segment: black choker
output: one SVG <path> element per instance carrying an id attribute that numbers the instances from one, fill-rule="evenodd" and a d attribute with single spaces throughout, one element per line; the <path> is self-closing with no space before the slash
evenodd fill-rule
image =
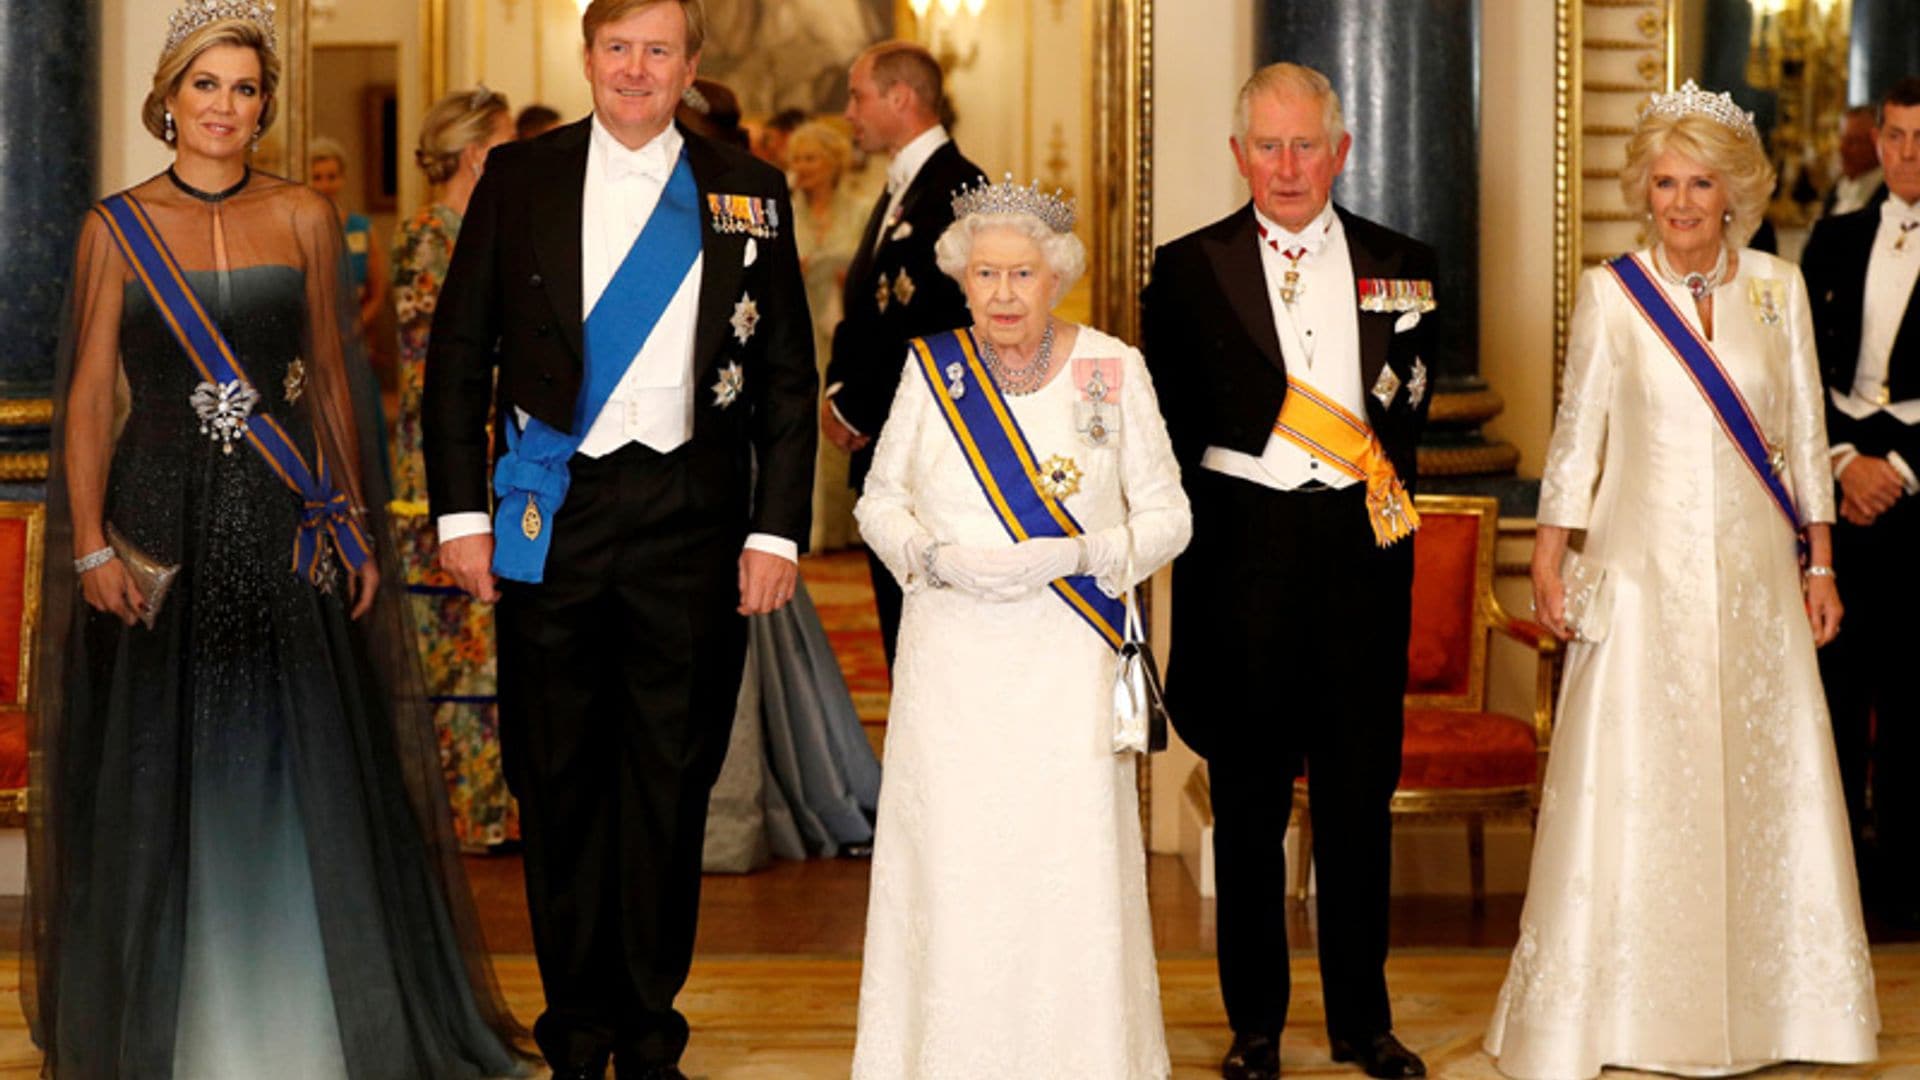
<path id="1" fill-rule="evenodd" d="M 208 192 L 195 188 L 184 181 L 170 165 L 166 171 L 167 177 L 179 190 L 194 198 L 204 202 L 217 204 L 225 201 L 245 188 L 250 179 L 250 168 L 243 166 L 243 175 L 237 183 L 223 191 L 215 192 Z"/>

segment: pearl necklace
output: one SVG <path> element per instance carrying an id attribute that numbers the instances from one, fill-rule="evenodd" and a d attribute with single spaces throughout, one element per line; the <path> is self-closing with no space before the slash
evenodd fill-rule
<path id="1" fill-rule="evenodd" d="M 1712 269 L 1708 273 L 1692 272 L 1681 275 L 1670 267 L 1663 256 L 1665 245 L 1657 245 L 1653 252 L 1655 267 L 1662 277 L 1669 282 L 1686 288 L 1696 302 L 1703 301 L 1721 282 L 1729 263 L 1728 250 L 1724 244 L 1719 247 L 1718 257 Z"/>
<path id="2" fill-rule="evenodd" d="M 1055 338 L 1053 325 L 1050 320 L 1045 329 L 1033 362 L 1025 368 L 1016 370 L 1007 367 L 990 341 L 983 336 L 978 341 L 982 360 L 1003 394 L 1011 396 L 1019 396 L 1032 393 L 1044 383 L 1050 368 L 1052 351 Z"/>

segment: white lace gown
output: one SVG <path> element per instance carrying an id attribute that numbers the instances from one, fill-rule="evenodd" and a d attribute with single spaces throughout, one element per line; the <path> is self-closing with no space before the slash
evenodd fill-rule
<path id="1" fill-rule="evenodd" d="M 906 369 L 856 513 L 863 535 L 903 584 L 905 598 L 879 803 L 853 1075 L 858 1080 L 1012 1077 L 1115 1080 L 1168 1076 L 1132 757 L 1111 750 L 1113 651 L 1057 594 L 1045 589 L 1009 602 L 991 602 L 951 588 L 932 589 L 904 553 L 915 536 L 971 545 L 1011 544 L 973 475 L 915 363 Z M 1072 356 L 1121 359 L 1121 431 L 1103 447 L 1089 446 L 1074 430 L 1075 387 L 1069 370 L 1032 395 L 1007 399 L 1037 458 L 1072 457 L 1084 475 L 1065 505 L 1088 532 L 1091 564 L 1101 590 L 1118 597 L 1127 587 L 1127 532 L 1132 530 L 1135 575 L 1142 579 L 1182 550 L 1192 530 L 1188 504 L 1141 354 L 1115 338 L 1081 327 Z"/>
<path id="2" fill-rule="evenodd" d="M 1539 522 L 1585 531 L 1584 553 L 1610 574 L 1611 626 L 1600 642 L 1570 644 L 1518 944 L 1484 1044 L 1502 1072 L 1517 1078 L 1581 1078 L 1613 1065 L 1704 1076 L 1740 1072 L 1778 1061 L 1863 1062 L 1874 1059 L 1879 1021 L 1834 750 L 1791 531 L 1682 368 L 1604 267 L 1582 275 L 1569 343 L 1565 390 L 1543 476 Z M 1805 521 L 1832 522 L 1834 505 L 1807 293 L 1797 267 L 1750 249 L 1739 254 L 1737 276 L 1715 292 L 1715 351 L 1770 443 L 1786 451 L 1786 482 Z M 1679 310 L 1699 329 L 1692 298 L 1655 276 Z"/>

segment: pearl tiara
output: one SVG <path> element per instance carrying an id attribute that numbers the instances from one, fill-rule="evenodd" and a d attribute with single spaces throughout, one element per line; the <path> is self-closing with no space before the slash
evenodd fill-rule
<path id="1" fill-rule="evenodd" d="M 268 51 L 277 51 L 277 37 L 275 25 L 275 5 L 272 0 L 189 0 L 186 4 L 171 14 L 168 24 L 169 28 L 162 55 L 169 55 L 186 39 L 199 30 L 214 23 L 229 20 L 240 20 L 254 22 L 264 34 Z"/>
<path id="2" fill-rule="evenodd" d="M 976 214 L 1008 214 L 1032 216 L 1038 219 L 1055 233 L 1063 234 L 1072 232 L 1076 222 L 1076 214 L 1072 202 L 1062 198 L 1058 190 L 1052 194 L 1042 194 L 1036 181 L 1027 187 L 1015 185 L 1010 171 L 1001 184 L 988 184 L 983 178 L 978 185 L 970 189 L 963 187 L 953 196 L 952 207 L 956 220 Z"/>
<path id="3" fill-rule="evenodd" d="M 1639 114 L 1638 121 L 1643 123 L 1651 116 L 1681 119 L 1691 116 L 1703 116 L 1758 142 L 1759 138 L 1753 114 L 1740 108 L 1727 92 L 1714 93 L 1703 90 L 1690 78 L 1677 91 L 1655 94 Z"/>

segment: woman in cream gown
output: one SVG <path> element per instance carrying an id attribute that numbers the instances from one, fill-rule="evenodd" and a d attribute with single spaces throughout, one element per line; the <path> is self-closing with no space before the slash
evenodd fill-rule
<path id="1" fill-rule="evenodd" d="M 907 364 L 856 513 L 864 536 L 901 582 L 905 597 L 874 852 L 853 1076 L 862 1080 L 1025 1077 L 1155 1080 L 1168 1076 L 1132 757 L 1112 750 L 1114 649 L 1046 583 L 1081 573 L 1115 598 L 1182 550 L 1191 532 L 1190 509 L 1140 353 L 1100 331 L 1051 320 L 1048 309 L 1085 264 L 1068 217 L 1046 222 L 1027 214 L 961 212 L 937 249 L 942 268 L 966 287 L 982 352 L 1005 358 L 1001 371 L 981 356 L 1060 502 L 1085 530 L 1082 543 L 1060 537 L 1015 543 L 988 502 L 917 358 Z M 1085 421 L 1096 369 L 1106 390 L 1102 434 L 1088 435 Z M 969 373 L 960 394 L 983 394 Z M 992 190 L 1046 198 L 1003 184 Z M 1038 368 L 1039 385 L 1019 385 Z"/>
<path id="2" fill-rule="evenodd" d="M 1689 85 L 1643 113 L 1622 185 L 1653 213 L 1662 241 L 1633 256 L 1716 356 L 1749 407 L 1808 531 L 1810 566 L 1804 592 L 1793 530 L 1719 424 L 1685 369 L 1605 266 L 1582 275 L 1568 348 L 1564 395 L 1543 476 L 1534 593 L 1544 623 L 1564 632 L 1559 561 L 1570 535 L 1584 531 L 1583 558 L 1608 573 L 1580 627 L 1585 638 L 1571 642 L 1518 943 L 1485 1043 L 1503 1073 L 1526 1079 L 1592 1076 L 1609 1064 L 1698 1076 L 1736 1073 L 1779 1061 L 1865 1062 L 1874 1059 L 1878 1016 L 1836 763 L 1815 650 L 1839 625 L 1826 532 L 1835 512 L 1807 294 L 1796 266 L 1721 238 L 1750 234 L 1773 178 L 1745 116 Z M 1697 305 L 1675 266 L 1692 244 L 1702 265 L 1722 259 Z"/>

